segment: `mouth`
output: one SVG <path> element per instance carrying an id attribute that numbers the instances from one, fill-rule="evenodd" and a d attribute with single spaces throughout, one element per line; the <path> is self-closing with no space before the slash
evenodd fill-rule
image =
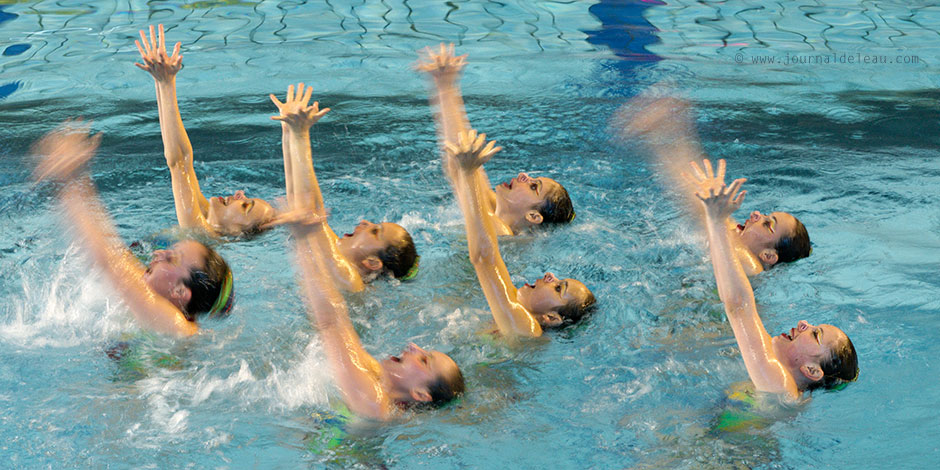
<path id="1" fill-rule="evenodd" d="M 536 286 L 533 284 L 526 283 L 525 282 L 524 287 L 533 288 L 533 290 Z"/>
<path id="2" fill-rule="evenodd" d="M 790 341 L 793 341 L 794 337 L 794 329 L 791 328 L 790 333 L 783 333 L 780 335 Z"/>
<path id="3" fill-rule="evenodd" d="M 229 198 L 231 197 L 223 197 L 219 196 L 215 198 L 224 206 L 227 206 L 229 202 Z"/>
<path id="4" fill-rule="evenodd" d="M 400 363 L 401 361 L 401 359 L 397 356 L 393 356 L 395 355 L 389 357 L 389 359 L 393 362 Z"/>
<path id="5" fill-rule="evenodd" d="M 345 238 L 349 238 L 353 236 L 353 233 L 344 233 L 342 237 Z"/>

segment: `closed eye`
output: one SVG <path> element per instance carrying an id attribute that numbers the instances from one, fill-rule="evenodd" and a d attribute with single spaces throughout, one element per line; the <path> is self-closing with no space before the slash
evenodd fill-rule
<path id="1" fill-rule="evenodd" d="M 813 332 L 813 336 L 817 343 L 818 344 L 820 343 L 819 336 L 819 332 L 818 330 L 814 330 Z"/>

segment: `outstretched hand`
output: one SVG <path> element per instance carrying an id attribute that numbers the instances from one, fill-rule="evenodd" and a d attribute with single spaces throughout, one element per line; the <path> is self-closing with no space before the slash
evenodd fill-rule
<path id="1" fill-rule="evenodd" d="M 313 91 L 312 87 L 305 87 L 303 82 L 297 84 L 296 93 L 293 85 L 289 85 L 285 102 L 281 103 L 273 93 L 269 95 L 272 102 L 276 105 L 280 112 L 280 116 L 272 116 L 271 119 L 280 121 L 297 130 L 306 130 L 321 119 L 326 113 L 330 111 L 330 108 L 325 108 L 321 110 L 318 102 L 314 102 L 312 106 L 307 105 L 311 97 Z"/>
<path id="2" fill-rule="evenodd" d="M 490 160 L 490 158 L 502 149 L 501 147 L 495 147 L 495 141 L 490 141 L 485 147 L 486 139 L 486 134 L 478 134 L 475 130 L 471 130 L 458 133 L 458 143 L 445 142 L 445 149 L 449 157 L 454 160 L 463 168 L 470 171 L 477 169 Z"/>
<path id="3" fill-rule="evenodd" d="M 139 30 L 141 40 L 134 40 L 141 55 L 143 63 L 135 63 L 136 66 L 150 73 L 157 82 L 165 82 L 171 80 L 182 67 L 180 51 L 181 43 L 177 42 L 174 47 L 173 54 L 168 57 L 165 42 L 164 27 L 161 23 L 158 28 L 160 34 L 156 36 L 152 24 L 149 28 L 149 40 L 143 30 Z"/>
<path id="4" fill-rule="evenodd" d="M 419 60 L 415 66 L 416 70 L 427 72 L 436 80 L 447 79 L 452 80 L 456 78 L 466 63 L 466 54 L 459 56 L 455 56 L 455 49 L 453 44 L 446 45 L 441 42 L 438 53 L 434 51 L 429 47 L 425 48 L 424 53 L 425 57 Z"/>
<path id="5" fill-rule="evenodd" d="M 690 162 L 692 173 L 684 173 L 685 178 L 693 185 L 696 197 L 703 202 L 707 216 L 714 221 L 721 221 L 732 215 L 742 204 L 747 191 L 738 192 L 746 179 L 742 178 L 734 180 L 729 187 L 724 182 L 726 163 L 724 159 L 719 159 L 717 172 L 714 172 L 711 163 L 708 159 L 703 159 L 704 170 L 696 162 Z"/>
<path id="6" fill-rule="evenodd" d="M 32 178 L 37 182 L 49 180 L 63 182 L 69 182 L 75 179 L 83 170 L 88 161 L 94 156 L 101 140 L 101 134 L 89 135 L 90 124 L 79 120 L 74 121 L 68 120 L 39 140 L 32 151 L 39 156 L 39 161 Z"/>

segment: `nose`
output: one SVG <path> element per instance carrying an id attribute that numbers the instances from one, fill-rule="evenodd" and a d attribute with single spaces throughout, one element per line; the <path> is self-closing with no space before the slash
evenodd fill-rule
<path id="1" fill-rule="evenodd" d="M 762 216 L 762 214 L 758 211 L 756 210 L 751 213 L 749 218 L 753 221 L 755 221 L 759 220 Z"/>
<path id="2" fill-rule="evenodd" d="M 244 199 L 246 198 L 243 190 L 238 190 L 234 192 L 233 198 L 237 200 Z"/>
<path id="3" fill-rule="evenodd" d="M 556 279 L 554 274 L 550 272 L 546 272 L 546 273 L 543 278 L 544 282 L 552 282 Z"/>
<path id="4" fill-rule="evenodd" d="M 522 172 L 521 171 L 517 177 L 517 178 L 519 181 L 524 183 L 528 181 L 529 177 L 526 173 Z"/>
<path id="5" fill-rule="evenodd" d="M 407 347 L 407 351 L 411 353 L 421 353 L 421 354 L 425 353 L 425 351 L 414 343 L 409 343 Z"/>
<path id="6" fill-rule="evenodd" d="M 811 326 L 808 322 L 804 320 L 800 320 L 798 323 L 798 328 L 797 326 L 798 331 L 803 331 L 807 330 Z"/>

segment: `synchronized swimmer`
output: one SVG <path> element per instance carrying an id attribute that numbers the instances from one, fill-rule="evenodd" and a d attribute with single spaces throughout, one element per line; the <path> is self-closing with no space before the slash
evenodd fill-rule
<path id="1" fill-rule="evenodd" d="M 284 102 L 271 95 L 281 127 L 287 207 L 279 211 L 263 200 L 245 197 L 244 192 L 205 199 L 193 169 L 193 152 L 181 119 L 176 97 L 175 76 L 182 66 L 179 43 L 167 54 L 163 25 L 136 41 L 143 63 L 135 64 L 154 76 L 164 153 L 170 172 L 178 224 L 183 228 L 200 230 L 211 236 L 250 236 L 284 223 L 290 227 L 309 319 L 320 333 L 335 382 L 347 407 L 358 416 L 383 421 L 397 417 L 399 409 L 421 404 L 442 405 L 463 393 L 466 387 L 459 366 L 448 355 L 409 344 L 400 354 L 380 361 L 366 352 L 352 324 L 341 289 L 355 292 L 384 272 L 401 279 L 413 278 L 419 260 L 410 234 L 398 224 L 362 221 L 352 233 L 339 238 L 326 223 L 327 211 L 314 169 L 309 129 L 331 110 L 310 102 L 313 90 L 302 83 L 289 86 Z M 702 154 L 688 118 L 688 104 L 675 98 L 636 101 L 628 132 L 643 137 L 706 232 L 718 290 L 754 388 L 795 400 L 805 391 L 838 386 L 858 378 L 857 356 L 851 340 L 839 327 L 801 322 L 788 332 L 771 338 L 762 324 L 748 276 L 810 255 L 809 237 L 803 224 L 789 213 L 752 214 L 742 225 L 730 218 L 744 201 L 743 178 L 725 185 L 726 163 L 720 159 L 716 169 Z M 548 274 L 534 283 L 515 288 L 499 251 L 498 236 L 515 234 L 550 223 L 570 223 L 575 215 L 567 190 L 553 179 L 522 174 L 492 189 L 482 166 L 502 149 L 470 128 L 457 82 L 466 59 L 443 44 L 437 52 L 429 49 L 417 68 L 432 77 L 442 164 L 465 220 L 469 257 L 500 334 L 508 339 L 541 336 L 546 329 L 575 323 L 597 304 L 594 294 L 581 282 Z M 90 136 L 90 124 L 70 121 L 43 137 L 34 149 L 41 157 L 33 179 L 60 183 L 58 195 L 67 219 L 97 266 L 101 267 L 142 327 L 184 337 L 198 332 L 197 315 L 225 316 L 233 309 L 233 273 L 215 250 L 195 240 L 182 240 L 166 250 L 156 250 L 145 267 L 118 239 L 84 167 L 97 151 L 101 135 Z"/>
<path id="2" fill-rule="evenodd" d="M 702 161 L 705 157 L 691 121 L 690 105 L 685 101 L 675 98 L 648 99 L 641 97 L 630 103 L 623 111 L 629 121 L 626 131 L 628 136 L 638 137 L 649 149 L 663 169 L 670 188 L 675 188 L 678 197 L 703 225 L 705 215 L 695 195 L 694 186 L 689 186 L 688 178 L 684 177 L 691 163 Z M 809 235 L 804 225 L 792 214 L 785 212 L 773 212 L 767 215 L 753 210 L 743 224 L 737 223 L 730 215 L 723 221 L 730 234 L 734 251 L 747 275 L 753 276 L 771 268 L 781 262 L 788 263 L 810 256 L 811 248 Z"/>
<path id="3" fill-rule="evenodd" d="M 176 74 L 182 69 L 181 43 L 176 42 L 172 54 L 167 54 L 163 24 L 159 26 L 156 33 L 151 25 L 148 38 L 144 31 L 140 31 L 141 41 L 135 41 L 144 63 L 134 64 L 152 75 L 155 82 L 159 119 L 166 161 L 169 168 L 178 222 L 182 228 L 197 228 L 216 236 L 249 236 L 257 234 L 278 224 L 278 213 L 268 202 L 258 198 L 248 198 L 240 189 L 230 196 L 206 198 L 201 191 L 193 164 L 193 150 L 180 115 L 176 94 Z M 418 256 L 410 234 L 400 225 L 388 222 L 376 224 L 363 220 L 351 233 L 338 238 L 328 225 L 323 225 L 336 246 L 331 252 L 335 265 L 331 270 L 340 277 L 343 288 L 353 291 L 361 290 L 364 282 L 368 282 L 386 272 L 399 279 L 413 275 L 417 268 Z M 309 129 L 331 109 L 327 108 L 320 110 L 317 102 L 307 107 L 312 89 L 299 84 L 295 95 L 292 85 L 288 90 L 287 103 L 282 103 L 271 95 L 281 114 L 272 118 L 282 121 L 282 132 L 286 191 L 291 199 L 296 191 L 309 188 L 314 207 L 322 209 L 323 201 L 313 168 Z"/>

